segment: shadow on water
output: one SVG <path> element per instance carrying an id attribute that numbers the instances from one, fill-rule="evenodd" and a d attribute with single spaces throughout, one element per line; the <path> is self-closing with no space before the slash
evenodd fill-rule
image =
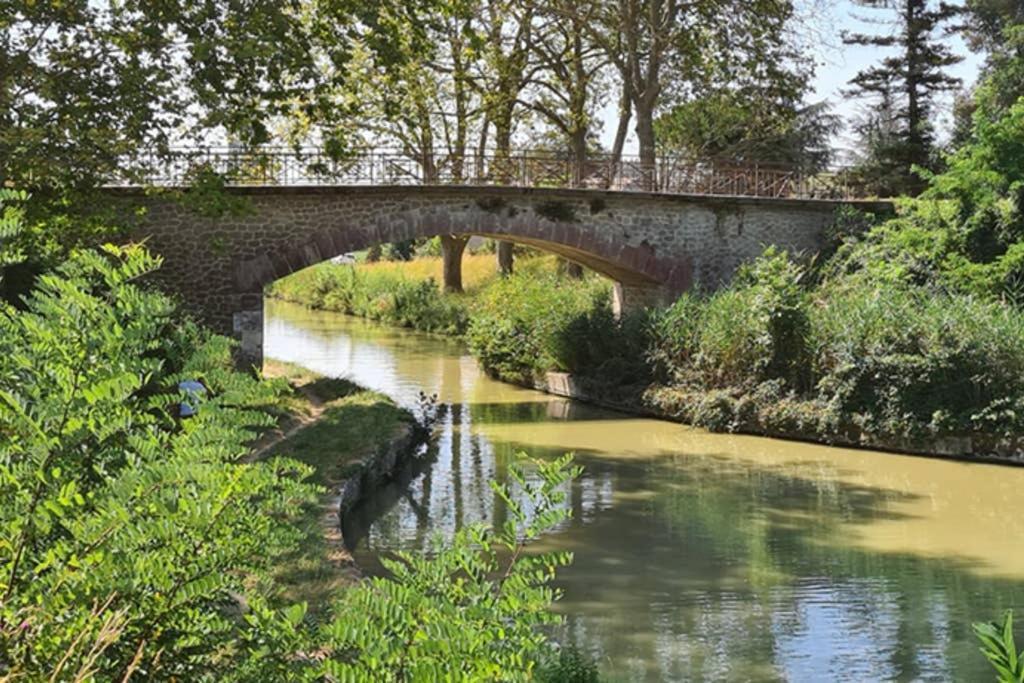
<path id="1" fill-rule="evenodd" d="M 969 628 L 972 621 L 995 618 L 1004 608 L 1024 609 L 1024 552 L 1016 541 L 1024 535 L 1024 521 L 1013 514 L 1024 480 L 1024 472 L 744 437 L 709 434 L 661 422 L 633 418 L 492 383 L 447 344 L 385 329 L 377 336 L 362 322 L 358 344 L 346 336 L 354 325 L 341 318 L 330 341 L 302 347 L 301 329 L 278 327 L 298 363 L 307 352 L 321 368 L 355 376 L 381 391 L 444 391 L 450 404 L 427 460 L 413 461 L 396 481 L 346 516 L 345 535 L 362 566 L 379 572 L 378 555 L 396 549 L 427 549 L 434 538 L 471 523 L 501 524 L 505 511 L 487 482 L 504 479 L 517 450 L 548 459 L 573 450 L 585 472 L 568 493 L 573 518 L 545 539 L 541 548 L 572 550 L 576 561 L 557 578 L 564 597 L 557 607 L 567 618 L 559 636 L 597 657 L 608 680 L 795 680 L 991 680 Z M 342 363 L 334 351 L 356 348 Z"/>

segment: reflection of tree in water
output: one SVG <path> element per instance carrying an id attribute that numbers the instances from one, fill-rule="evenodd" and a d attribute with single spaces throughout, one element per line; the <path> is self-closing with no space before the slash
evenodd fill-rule
<path id="1" fill-rule="evenodd" d="M 844 484 L 824 470 L 814 476 L 782 467 L 760 467 L 713 457 L 666 458 L 653 465 L 624 461 L 615 466 L 616 510 L 587 525 L 575 526 L 553 542 L 560 547 L 578 548 L 576 564 L 564 573 L 561 583 L 567 591 L 568 637 L 597 656 L 611 656 L 624 671 L 642 667 L 651 678 L 729 680 L 980 680 L 989 675 L 968 627 L 972 620 L 989 618 L 1005 606 L 1024 604 L 1024 583 L 981 577 L 964 562 L 905 554 L 874 553 L 843 545 L 846 524 L 867 524 L 893 516 L 888 502 L 907 494 Z M 637 483 L 652 490 L 651 496 L 633 496 Z"/>

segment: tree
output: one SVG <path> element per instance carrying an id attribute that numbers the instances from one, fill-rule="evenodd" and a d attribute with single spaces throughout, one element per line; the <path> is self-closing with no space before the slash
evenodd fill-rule
<path id="1" fill-rule="evenodd" d="M 595 4 L 577 10 L 577 3 L 566 0 L 544 0 L 535 4 L 539 25 L 532 34 L 531 49 L 539 69 L 530 81 L 532 94 L 523 104 L 544 117 L 563 138 L 575 175 L 567 180 L 573 185 L 580 185 L 584 179 L 585 165 L 597 109 L 603 102 L 605 91 L 600 79 L 607 62 L 602 52 L 589 39 L 583 25 L 593 19 L 586 13 L 593 10 Z"/>
<path id="2" fill-rule="evenodd" d="M 512 173 L 510 153 L 520 95 L 532 76 L 531 49 L 535 7 L 520 0 L 484 0 L 479 8 L 478 17 L 479 31 L 482 37 L 479 67 L 475 82 L 482 99 L 485 117 L 480 143 L 481 154 L 486 149 L 489 127 L 494 126 L 494 158 L 491 163 L 491 173 L 499 184 L 507 183 L 511 179 Z M 499 239 L 496 244 L 498 270 L 504 276 L 512 275 L 513 266 L 513 244 Z"/>
<path id="3" fill-rule="evenodd" d="M 739 163 L 754 163 L 799 168 L 812 171 L 826 168 L 832 157 L 831 138 L 839 129 L 839 121 L 825 102 L 803 105 L 789 101 L 778 101 L 730 91 L 716 92 L 675 107 L 658 118 L 656 124 L 659 146 L 668 153 L 694 159 L 718 159 Z"/>
<path id="4" fill-rule="evenodd" d="M 268 121 L 290 109 L 290 100 L 314 84 L 317 73 L 309 57 L 314 36 L 299 23 L 299 1 L 256 0 L 241 7 L 225 1 L 160 3 L 132 0 L 125 2 L 74 0 L 69 2 L 6 3 L 0 7 L 0 178 L 36 191 L 37 204 L 50 191 L 93 186 L 112 177 L 131 177 L 175 143 L 196 140 L 214 130 L 248 145 L 269 140 Z"/>
<path id="5" fill-rule="evenodd" d="M 685 93 L 698 92 L 706 85 L 728 74 L 729 65 L 741 62 L 768 65 L 763 48 L 770 43 L 770 37 L 792 17 L 793 9 L 790 0 L 761 0 L 739 3 L 722 0 L 605 0 L 593 12 L 592 19 L 583 24 L 589 36 L 603 51 L 618 73 L 622 84 L 619 133 L 623 133 L 625 123 L 634 115 L 640 158 L 641 185 L 655 188 L 656 137 L 655 118 L 669 100 L 680 101 Z"/>
<path id="6" fill-rule="evenodd" d="M 980 48 L 991 54 L 1000 52 L 1005 46 L 1003 40 L 1005 30 L 1014 25 L 1024 24 L 1024 5 L 1018 0 L 967 0 L 966 5 L 967 12 L 965 25 L 967 38 L 973 47 Z"/>
<path id="7" fill-rule="evenodd" d="M 907 181 L 908 171 L 904 157 L 906 145 L 903 125 L 897 107 L 894 102 L 895 98 L 891 88 L 881 88 L 879 92 L 878 101 L 863 111 L 854 125 L 860 148 L 858 162 L 852 170 L 853 181 L 869 193 L 886 196 L 899 192 L 895 189 L 904 186 Z"/>
<path id="8" fill-rule="evenodd" d="M 930 115 L 936 94 L 958 89 L 960 80 L 947 74 L 946 69 L 962 60 L 935 35 L 961 13 L 961 9 L 945 2 L 934 3 L 929 0 L 855 0 L 859 6 L 885 11 L 892 15 L 889 20 L 862 19 L 888 26 L 889 31 L 879 34 L 847 33 L 843 39 L 848 44 L 896 49 L 896 53 L 884 58 L 878 65 L 861 70 L 851 81 L 850 95 L 878 100 L 891 107 L 898 126 L 897 142 L 867 153 L 879 159 L 884 166 L 892 166 L 899 172 L 894 184 L 888 188 L 893 193 L 919 193 L 925 184 L 912 169 L 916 166 L 927 169 L 935 169 L 934 136 Z M 870 137 L 863 142 L 872 143 Z"/>

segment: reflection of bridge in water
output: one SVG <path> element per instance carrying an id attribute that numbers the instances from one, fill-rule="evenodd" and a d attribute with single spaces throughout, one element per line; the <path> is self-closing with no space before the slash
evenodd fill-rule
<path id="1" fill-rule="evenodd" d="M 670 194 L 733 196 L 792 199 L 851 200 L 871 196 L 849 168 L 810 169 L 786 164 L 660 156 L 650 163 L 637 156 L 594 153 L 581 160 L 544 151 L 527 150 L 460 156 L 438 152 L 414 157 L 399 151 L 384 149 L 359 150 L 335 157 L 318 148 L 265 147 L 248 150 L 210 147 L 172 150 L 166 154 L 143 156 L 138 174 L 124 182 L 162 186 L 189 186 L 200 172 L 216 173 L 233 185 L 301 186 L 306 185 L 424 185 L 497 186 L 651 192 Z"/>

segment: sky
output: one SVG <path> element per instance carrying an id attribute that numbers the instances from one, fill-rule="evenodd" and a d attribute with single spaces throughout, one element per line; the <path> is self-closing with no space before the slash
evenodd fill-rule
<path id="1" fill-rule="evenodd" d="M 888 51 L 884 48 L 868 46 L 842 45 L 841 32 L 873 33 L 881 29 L 856 19 L 860 16 L 884 18 L 892 13 L 856 7 L 848 0 L 797 0 L 815 6 L 817 10 L 807 17 L 818 33 L 817 46 L 812 52 L 818 66 L 811 84 L 813 94 L 808 98 L 814 102 L 826 100 L 832 103 L 834 112 L 845 121 L 854 120 L 869 102 L 848 97 L 842 93 L 851 78 L 864 67 L 876 63 L 885 57 Z M 952 74 L 962 79 L 965 87 L 972 85 L 983 61 L 982 55 L 971 53 L 960 36 L 944 38 L 964 61 L 950 69 Z M 940 140 L 951 130 L 953 96 L 941 98 L 935 110 Z M 610 102 L 601 112 L 603 123 L 601 141 L 607 147 L 611 147 L 614 138 L 617 116 L 615 102 Z M 834 142 L 838 148 L 848 149 L 854 145 L 848 131 L 843 131 Z M 627 153 L 636 153 L 636 135 L 631 132 L 626 149 Z"/>

